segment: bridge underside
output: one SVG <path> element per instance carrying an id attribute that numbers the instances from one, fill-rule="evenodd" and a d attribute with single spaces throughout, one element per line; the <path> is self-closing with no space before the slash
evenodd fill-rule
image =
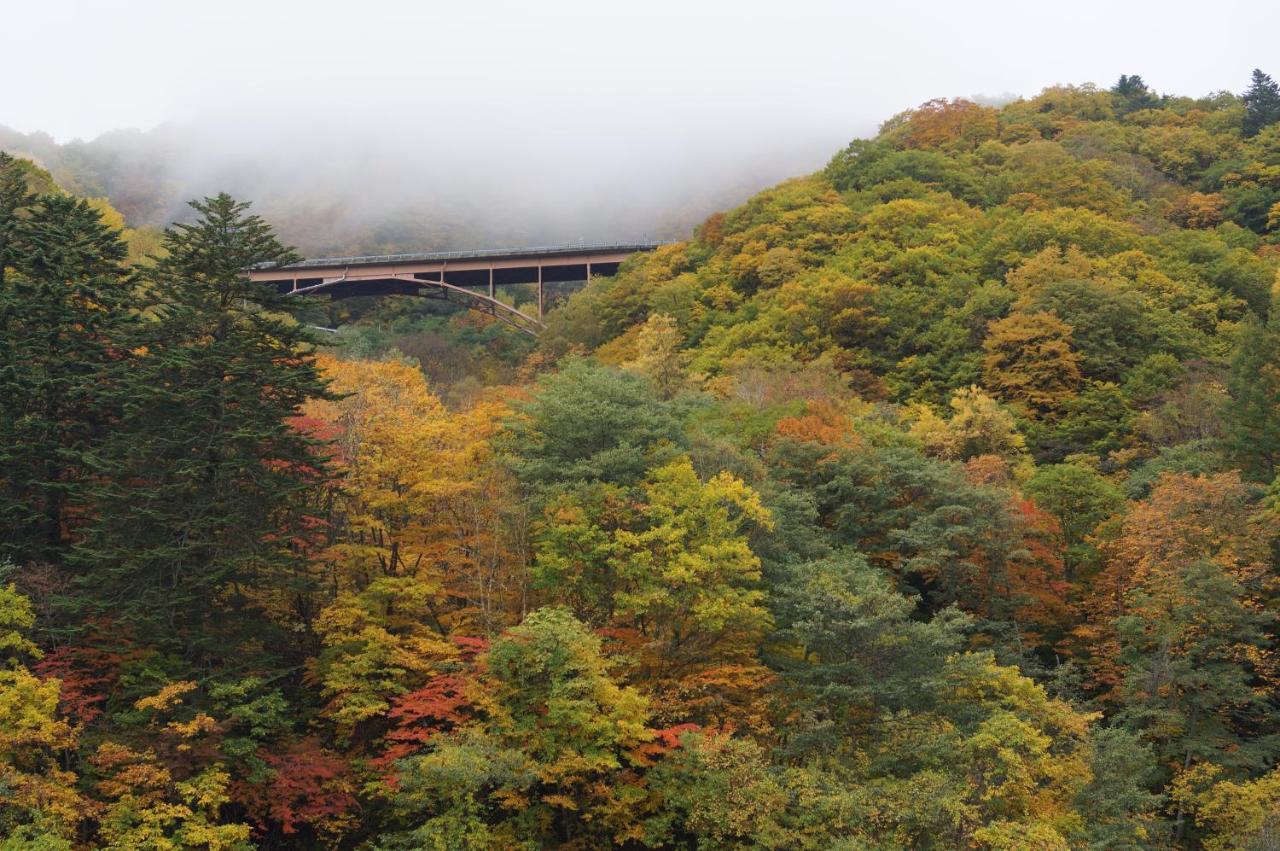
<path id="1" fill-rule="evenodd" d="M 523 332 L 535 335 L 543 329 L 546 285 L 588 281 L 595 275 L 615 275 L 621 262 L 634 252 L 652 250 L 655 244 L 632 245 L 588 246 L 489 252 L 406 255 L 315 260 L 286 267 L 255 269 L 249 273 L 250 279 L 275 286 L 280 293 L 325 295 L 332 299 L 366 296 L 412 295 L 439 298 L 487 314 Z M 536 286 L 536 316 L 530 315 L 497 298 L 500 287 Z"/>

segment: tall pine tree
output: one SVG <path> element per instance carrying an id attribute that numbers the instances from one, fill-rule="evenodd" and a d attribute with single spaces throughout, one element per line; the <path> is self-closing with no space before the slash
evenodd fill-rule
<path id="1" fill-rule="evenodd" d="M 117 232 L 106 226 L 88 202 L 61 195 L 45 195 L 34 201 L 17 184 L 25 180 L 14 159 L 0 164 L 0 250 L 11 270 L 0 283 L 0 556 L 19 562 L 57 562 L 70 544 L 94 466 L 95 447 L 114 419 L 107 391 L 122 368 L 128 351 L 122 344 L 132 320 L 128 303 L 131 285 L 121 265 L 127 251 Z"/>
<path id="2" fill-rule="evenodd" d="M 212 662 L 218 653 L 234 652 L 235 644 L 272 628 L 261 611 L 288 612 L 306 577 L 298 544 L 314 524 L 307 502 L 330 473 L 315 444 L 289 424 L 307 398 L 326 396 L 326 387 L 309 352 L 312 342 L 308 331 L 285 315 L 277 292 L 248 280 L 243 272 L 255 264 L 288 262 L 297 258 L 245 204 L 223 194 L 192 203 L 199 220 L 166 230 L 163 257 L 143 275 L 153 301 L 135 347 L 140 354 L 123 392 L 125 413 L 120 429 L 103 449 L 109 474 L 98 492 L 99 520 L 79 553 L 81 603 L 126 624 L 195 663 Z"/>
<path id="3" fill-rule="evenodd" d="M 1280 121 L 1280 85 L 1259 69 L 1255 69 L 1252 74 L 1251 85 L 1242 97 L 1245 107 L 1245 116 L 1243 126 L 1244 136 L 1249 137 L 1257 135 L 1261 130 Z"/>

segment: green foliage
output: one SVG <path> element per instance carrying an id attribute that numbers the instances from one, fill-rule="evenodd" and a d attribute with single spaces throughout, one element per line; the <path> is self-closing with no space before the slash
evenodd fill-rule
<path id="1" fill-rule="evenodd" d="M 114 424 L 119 407 L 108 390 L 127 368 L 124 350 L 132 322 L 129 305 L 130 288 L 121 264 L 126 252 L 118 234 L 106 227 L 88 203 L 58 194 L 36 198 L 9 195 L 0 211 L 0 230 L 5 231 L 12 273 L 0 279 L 0 553 L 19 562 L 56 559 L 68 550 L 75 513 L 82 508 L 90 478 L 101 471 L 94 446 Z M 12 180 L 13 160 L 0 170 L 0 180 Z M 10 203 L 31 203 L 29 207 L 11 208 Z"/>
<path id="2" fill-rule="evenodd" d="M 293 258 L 259 217 L 246 214 L 246 205 L 222 195 L 192 204 L 200 220 L 165 232 L 166 256 L 145 271 L 145 284 L 154 299 L 149 321 L 142 323 L 131 340 L 137 356 L 112 392 L 123 412 L 120 422 L 98 452 L 108 474 L 95 490 L 100 515 L 74 559 L 80 571 L 78 604 L 85 613 L 106 614 L 164 640 L 165 645 L 194 659 L 263 628 L 263 618 L 254 614 L 272 593 L 295 594 L 306 588 L 297 544 L 308 534 L 308 496 L 326 482 L 326 462 L 311 440 L 288 424 L 308 398 L 325 397 L 325 386 L 307 349 L 311 341 L 306 329 L 276 313 L 280 297 L 244 279 L 243 270 L 259 263 L 279 263 Z"/>
<path id="3" fill-rule="evenodd" d="M 547 844 L 607 844 L 620 841 L 632 829 L 628 803 L 638 803 L 626 784 L 629 768 L 643 764 L 642 746 L 654 736 L 646 727 L 647 703 L 641 695 L 612 681 L 598 639 L 564 609 L 546 608 L 534 612 L 495 644 L 487 656 L 488 719 L 440 741 L 429 753 L 405 761 L 390 805 L 407 827 L 391 833 L 380 847 L 537 847 Z"/>
<path id="4" fill-rule="evenodd" d="M 829 447 L 779 440 L 772 455 L 780 479 L 815 495 L 819 524 L 827 529 L 835 546 L 855 549 L 871 558 L 874 564 L 896 577 L 901 589 L 923 590 L 930 611 L 957 602 L 970 611 L 981 611 L 998 621 L 1012 616 L 1012 611 L 1024 602 L 1010 575 L 1024 544 L 1022 522 L 1011 509 L 1008 495 L 997 488 L 970 482 L 956 466 L 928 459 L 908 448 L 859 449 L 831 452 Z"/>
<path id="5" fill-rule="evenodd" d="M 1031 439 L 1037 455 L 1043 460 L 1062 460 L 1074 455 L 1088 454 L 1103 458 L 1124 448 L 1132 433 L 1135 417 L 1119 387 L 1111 383 L 1099 382 L 1088 385 L 1077 395 L 1062 402 L 1056 419 L 1037 423 L 1031 431 Z"/>
<path id="6" fill-rule="evenodd" d="M 1117 82 L 1110 90 L 1116 102 L 1116 113 L 1121 116 L 1144 109 L 1156 109 L 1159 105 L 1159 99 L 1147 86 L 1139 75 L 1122 75 Z"/>
<path id="7" fill-rule="evenodd" d="M 1280 122 L 1280 86 L 1268 75 L 1256 68 L 1252 75 L 1250 86 L 1241 98 L 1245 106 L 1245 116 L 1242 130 L 1246 137 L 1256 136 L 1264 128 Z"/>
<path id="8" fill-rule="evenodd" d="M 1057 519 L 1062 531 L 1069 576 L 1079 569 L 1096 563 L 1097 551 L 1088 539 L 1099 525 L 1122 507 L 1124 500 L 1121 491 L 1094 469 L 1080 464 L 1070 463 L 1041 466 L 1026 484 L 1025 492 Z"/>
<path id="9" fill-rule="evenodd" d="M 559 371 L 541 381 L 534 399 L 520 406 L 521 417 L 510 426 L 516 473 L 533 489 L 544 491 L 555 489 L 560 483 L 599 482 L 627 487 L 640 482 L 648 465 L 672 457 L 683 441 L 679 420 L 670 405 L 662 402 L 643 378 L 584 360 L 569 360 Z"/>
<path id="10" fill-rule="evenodd" d="M 652 784 L 663 803 L 660 813 L 645 824 L 644 843 L 647 847 L 735 848 L 742 847 L 792 847 L 799 838 L 785 826 L 785 811 L 789 804 L 790 792 L 770 768 L 767 751 L 750 740 L 685 734 L 676 751 L 649 774 Z"/>
<path id="11" fill-rule="evenodd" d="M 618 749 L 645 739 L 645 704 L 640 695 L 612 683 L 601 655 L 599 641 L 564 610 L 546 609 L 533 613 L 490 651 L 487 664 L 495 680 L 494 699 L 503 710 L 499 722 L 505 734 L 521 741 L 545 767 L 545 776 L 553 780 L 558 773 L 617 767 L 620 763 Z"/>
<path id="12" fill-rule="evenodd" d="M 1244 742 L 1232 717 L 1241 720 L 1269 711 L 1270 703 L 1252 687 L 1256 676 L 1248 660 L 1250 649 L 1267 647 L 1266 629 L 1275 619 L 1253 610 L 1238 582 L 1219 566 L 1202 560 L 1180 568 L 1174 587 L 1142 588 L 1135 591 L 1132 605 L 1139 613 L 1122 616 L 1116 625 L 1121 645 L 1120 661 L 1125 670 L 1122 721 L 1156 744 L 1157 756 L 1167 765 L 1203 760 L 1258 767 L 1276 751 L 1272 741 Z M 1213 623 L 1213 632 L 1202 634 L 1197 624 Z"/>
<path id="13" fill-rule="evenodd" d="M 1280 459 L 1280 316 L 1273 310 L 1271 323 L 1265 325 L 1252 316 L 1241 328 L 1232 361 L 1228 388 L 1232 397 L 1225 410 L 1228 445 L 1244 471 L 1262 480 L 1272 479 Z"/>
<path id="14" fill-rule="evenodd" d="M 834 754 L 873 733 L 883 714 L 926 707 L 939 690 L 945 661 L 962 648 L 967 619 L 954 609 L 945 609 L 930 620 L 914 620 L 916 602 L 894 591 L 891 583 L 860 554 L 848 551 L 822 561 L 796 565 L 776 587 L 781 623 L 774 640 L 778 643 L 791 703 L 799 718 L 789 728 L 787 752 L 815 757 Z"/>
<path id="15" fill-rule="evenodd" d="M 1099 727 L 1093 731 L 1090 744 L 1090 770 L 1093 778 L 1079 793 L 1076 800 L 1085 822 L 1089 849 L 1141 849 L 1150 847 L 1163 839 L 1158 818 L 1162 797 L 1149 791 L 1155 784 L 1157 766 L 1153 749 L 1132 733 L 1120 727 Z"/>
<path id="16" fill-rule="evenodd" d="M 20 161 L 0 150 L 0 284 L 4 283 L 6 270 L 24 254 L 20 241 L 20 224 L 19 212 L 31 207 L 36 197 L 29 191 L 28 182 Z"/>

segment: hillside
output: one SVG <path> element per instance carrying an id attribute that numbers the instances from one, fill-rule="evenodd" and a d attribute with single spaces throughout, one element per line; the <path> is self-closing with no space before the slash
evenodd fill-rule
<path id="1" fill-rule="evenodd" d="M 1258 71 L 1245 96 L 1159 97 L 1133 76 L 1108 89 L 1060 86 L 995 109 L 962 100 L 929 101 L 837 153 L 822 172 L 781 183 L 569 297 L 535 345 L 473 313 L 443 313 L 419 300 L 304 307 L 245 281 L 245 266 L 294 259 L 267 222 L 225 194 L 195 202 L 193 223 L 169 229 L 152 260 L 132 259 L 112 208 L 51 190 L 52 179 L 22 161 L 0 157 L 0 744 L 0 847 L 874 849 L 1257 849 L 1274 847 L 1280 798 L 1280 88 Z M 299 318 L 323 311 L 350 324 L 319 340 Z"/>
<path id="2" fill-rule="evenodd" d="M 676 320 L 689 370 L 720 387 L 742 370 L 821 368 L 869 399 L 942 404 L 967 386 L 982 385 L 1023 416 L 1041 458 L 1088 451 L 1104 458 L 1140 439 L 1137 413 L 1161 407 L 1166 394 L 1187 381 L 1184 366 L 1222 368 L 1247 317 L 1266 319 L 1280 261 L 1280 131 L 1273 125 L 1247 138 L 1240 131 L 1245 108 L 1235 96 L 1158 99 L 1144 89 L 1125 95 L 1082 87 L 1054 89 L 997 110 L 961 101 L 937 101 L 887 122 L 876 140 L 854 142 L 817 175 L 784 183 L 735 210 L 709 219 L 691 240 L 668 247 L 611 280 L 600 280 L 555 319 L 554 348 L 583 345 L 615 363 L 630 359 L 644 318 L 660 313 Z M 1044 429 L 1093 405 L 1133 422 L 1106 441 L 1064 442 Z M 1002 349 L 1032 341 L 1041 345 L 1043 363 Z"/>

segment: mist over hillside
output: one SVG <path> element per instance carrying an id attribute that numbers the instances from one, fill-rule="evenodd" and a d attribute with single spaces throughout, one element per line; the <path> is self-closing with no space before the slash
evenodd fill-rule
<path id="1" fill-rule="evenodd" d="M 49 170 L 60 185 L 77 195 L 106 196 L 132 226 L 162 226 L 191 217 L 186 201 L 225 190 L 248 201 L 275 225 L 284 239 L 308 256 L 470 248 L 488 246 L 673 239 L 684 236 L 708 214 L 735 204 L 779 179 L 820 169 L 832 150 L 870 127 L 849 126 L 848 133 L 810 132 L 795 136 L 728 127 L 723 134 L 667 128 L 650 134 L 617 127 L 571 128 L 525 137 L 516 123 L 472 121 L 454 128 L 415 118 L 390 131 L 294 114 L 289 119 L 165 124 L 149 131 L 123 130 L 61 143 L 43 132 L 25 134 L 0 126 L 0 149 L 31 158 Z"/>

